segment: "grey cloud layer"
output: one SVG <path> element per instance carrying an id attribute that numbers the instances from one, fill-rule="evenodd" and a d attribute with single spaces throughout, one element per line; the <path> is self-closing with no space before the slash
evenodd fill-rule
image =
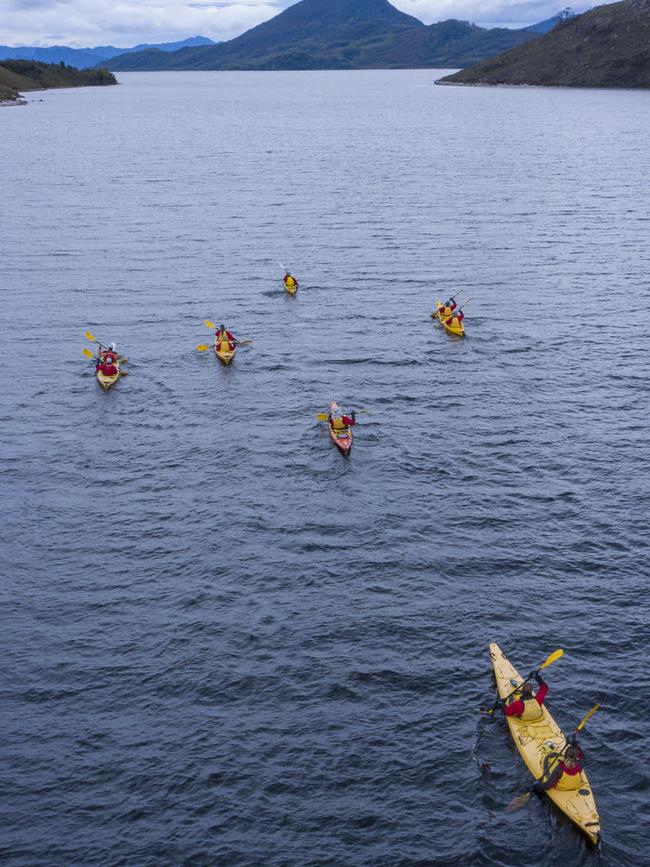
<path id="1" fill-rule="evenodd" d="M 0 19 L 3 23 L 0 41 L 10 44 L 49 44 L 61 42 L 78 47 L 115 42 L 126 43 L 170 41 L 200 34 L 216 39 L 228 39 L 270 18 L 297 0 L 175 0 L 123 0 L 117 5 L 111 0 L 0 0 Z M 490 24 L 504 23 L 520 27 L 551 16 L 563 4 L 547 0 L 436 0 L 391 0 L 396 7 L 421 19 L 426 23 L 452 17 Z"/>

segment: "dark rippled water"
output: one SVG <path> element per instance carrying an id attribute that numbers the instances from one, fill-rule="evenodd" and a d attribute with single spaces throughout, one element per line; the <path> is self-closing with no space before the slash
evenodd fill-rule
<path id="1" fill-rule="evenodd" d="M 650 94 L 627 92 L 435 88 L 432 71 L 348 73 L 130 74 L 119 88 L 35 93 L 29 106 L 1 112 L 2 208 L 2 603 L 3 699 L 1 860 L 10 865 L 618 865 L 647 865 L 650 846 L 647 761 L 648 524 L 649 171 Z M 512 816 L 503 809 L 530 781 L 504 726 L 476 713 L 493 699 L 487 642 L 497 640 L 523 672 L 560 645 L 567 653 L 548 673 L 551 711 L 568 730 L 596 700 L 603 704 L 583 742 L 603 822 L 603 853 L 590 852 L 576 831 L 540 799 Z M 88 327 L 128 355 L 130 376 L 109 393 L 101 393 L 81 352 Z M 314 417 L 332 398 L 369 411 L 360 416 L 351 460 L 341 458 Z M 193 348 L 209 338 L 206 316 L 255 341 L 227 370 Z M 464 343 L 447 336 L 429 317 L 434 301 L 454 289 L 469 297 Z M 295 270 L 303 285 L 296 300 L 281 291 L 279 260 Z"/>

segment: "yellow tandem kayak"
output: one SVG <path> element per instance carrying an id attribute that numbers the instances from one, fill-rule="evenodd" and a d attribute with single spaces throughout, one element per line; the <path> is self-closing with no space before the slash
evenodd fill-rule
<path id="1" fill-rule="evenodd" d="M 561 752 L 567 744 L 566 737 L 549 712 L 545 705 L 542 705 L 543 716 L 537 721 L 524 721 L 514 717 L 505 717 L 515 744 L 528 769 L 535 779 L 539 779 L 544 774 L 544 759 L 548 754 Z M 548 789 L 545 793 L 555 804 L 587 837 L 592 843 L 597 844 L 600 839 L 600 821 L 591 787 L 584 769 L 580 775 L 580 784 L 578 788 L 569 790 L 554 788 Z M 523 679 L 496 643 L 490 643 L 489 648 L 497 687 L 500 698 L 506 698 Z"/>

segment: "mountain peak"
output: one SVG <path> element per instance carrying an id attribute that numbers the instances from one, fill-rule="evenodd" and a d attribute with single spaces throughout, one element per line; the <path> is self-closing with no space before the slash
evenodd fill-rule
<path id="1" fill-rule="evenodd" d="M 449 21 L 427 26 L 417 19 L 398 10 L 387 0 L 300 0 L 272 18 L 230 41 L 207 47 L 187 48 L 171 54 L 153 57 L 142 52 L 117 58 L 109 63 L 109 68 L 118 70 L 157 69 L 245 69 L 254 70 L 406 68 L 419 67 L 455 68 L 472 63 L 533 38 L 536 34 L 502 29 L 486 30 L 466 22 Z"/>
<path id="2" fill-rule="evenodd" d="M 287 16 L 314 19 L 318 19 L 324 22 L 338 21 L 347 23 L 356 21 L 363 22 L 379 21 L 391 24 L 406 26 L 423 25 L 418 19 L 400 11 L 393 6 L 386 0 L 304 0 L 286 9 L 283 15 Z"/>

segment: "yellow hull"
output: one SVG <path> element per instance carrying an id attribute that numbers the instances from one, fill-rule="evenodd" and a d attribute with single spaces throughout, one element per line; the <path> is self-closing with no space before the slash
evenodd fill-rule
<path id="1" fill-rule="evenodd" d="M 566 738 L 544 704 L 542 718 L 537 721 L 523 721 L 513 717 L 505 717 L 515 745 L 528 769 L 535 779 L 539 779 L 544 771 L 544 760 L 548 752 L 560 752 L 566 746 Z M 592 791 L 587 776 L 584 771 L 580 774 L 581 784 L 578 789 L 566 791 L 553 788 L 544 792 L 568 818 L 596 845 L 600 839 L 600 821 Z M 499 697 L 506 698 L 523 679 L 505 656 L 497 644 L 493 643 L 489 646 Z"/>
<path id="2" fill-rule="evenodd" d="M 465 330 L 462 322 L 458 325 L 448 325 L 446 321 L 447 317 L 441 315 L 440 311 L 443 306 L 441 302 L 436 302 L 437 311 L 431 314 L 432 318 L 437 319 L 446 331 L 456 336 L 465 336 Z"/>
<path id="3" fill-rule="evenodd" d="M 222 352 L 215 347 L 215 354 L 218 359 L 225 365 L 229 365 L 232 361 L 236 353 L 236 348 L 235 350 Z"/>
<path id="4" fill-rule="evenodd" d="M 286 285 L 285 283 L 285 288 L 286 292 L 292 296 L 296 296 L 298 289 L 298 285 L 296 284 L 292 285 Z"/>

